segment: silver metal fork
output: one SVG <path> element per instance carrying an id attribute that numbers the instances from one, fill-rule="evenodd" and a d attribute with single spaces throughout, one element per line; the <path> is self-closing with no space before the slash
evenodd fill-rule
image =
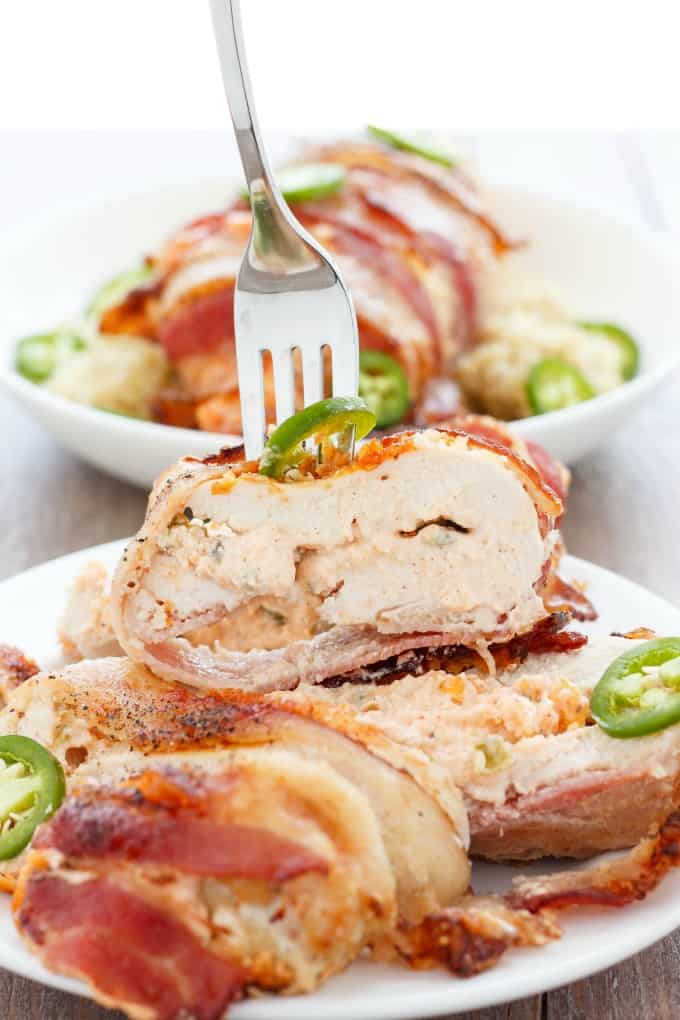
<path id="1" fill-rule="evenodd" d="M 263 352 L 271 351 L 274 376 L 277 424 L 295 412 L 295 383 L 294 350 L 301 354 L 305 406 L 324 398 L 323 347 L 330 348 L 332 361 L 332 391 L 334 396 L 356 396 L 358 388 L 358 332 L 352 300 L 333 261 L 293 216 L 275 183 L 257 121 L 247 66 L 238 0 L 211 0 L 212 19 L 225 89 L 251 201 L 252 225 L 248 246 L 238 274 L 234 304 L 235 338 L 244 442 L 248 459 L 259 458 L 265 441 L 266 421 L 263 381 Z"/>

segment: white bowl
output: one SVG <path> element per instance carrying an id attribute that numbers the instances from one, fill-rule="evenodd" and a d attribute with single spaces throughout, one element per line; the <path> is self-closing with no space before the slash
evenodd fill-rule
<path id="1" fill-rule="evenodd" d="M 223 206 L 227 189 L 224 182 L 214 180 L 58 210 L 5 236 L 0 245 L 0 277 L 3 300 L 0 309 L 0 382 L 71 451 L 111 474 L 147 488 L 162 470 L 185 453 L 199 457 L 238 440 L 234 437 L 177 428 L 123 418 L 69 402 L 23 379 L 12 367 L 16 338 L 50 328 L 78 312 L 101 281 L 155 248 L 170 230 L 195 216 Z M 572 463 L 605 442 L 680 364 L 680 252 L 651 230 L 621 222 L 594 211 L 510 189 L 498 189 L 491 196 L 494 211 L 511 235 L 529 239 L 531 244 L 516 257 L 524 267 L 545 276 L 563 288 L 576 318 L 616 321 L 630 330 L 641 345 L 641 372 L 636 379 L 607 394 L 565 410 L 516 422 L 517 433 L 545 445 L 556 457 Z"/>

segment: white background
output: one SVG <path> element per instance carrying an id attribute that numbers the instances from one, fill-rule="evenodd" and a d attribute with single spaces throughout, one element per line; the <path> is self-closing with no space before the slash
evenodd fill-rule
<path id="1" fill-rule="evenodd" d="M 671 128 L 680 126 L 679 10 L 676 0 L 358 0 L 241 0 L 253 76 L 263 124 L 270 128 L 299 130 L 354 127 L 367 121 L 418 126 L 441 126 L 458 130 L 496 128 Z M 2 0 L 0 19 L 0 129 L 198 129 L 224 126 L 226 119 L 206 0 Z"/>
<path id="2" fill-rule="evenodd" d="M 355 131 L 369 121 L 395 126 L 434 127 L 454 133 L 460 153 L 477 159 L 484 176 L 614 210 L 671 229 L 680 226 L 680 134 L 649 134 L 650 129 L 680 129 L 679 10 L 670 0 L 400 0 L 241 0 L 252 74 L 262 122 L 276 158 L 278 133 Z M 156 186 L 189 177 L 218 175 L 234 163 L 234 146 L 213 43 L 208 0 L 0 0 L 0 229 L 61 201 Z M 578 135 L 545 134 L 557 130 L 579 130 Z"/>

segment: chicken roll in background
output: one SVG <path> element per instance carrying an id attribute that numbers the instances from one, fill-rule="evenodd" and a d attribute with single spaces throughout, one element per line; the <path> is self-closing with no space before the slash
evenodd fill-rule
<path id="1" fill-rule="evenodd" d="M 471 168 L 454 155 L 390 131 L 369 128 L 370 140 L 348 140 L 307 148 L 275 174 L 283 196 L 301 225 L 331 254 L 354 298 L 360 341 L 359 393 L 375 408 L 380 430 L 441 425 L 454 414 L 481 412 L 509 421 L 565 409 L 603 394 L 634 378 L 644 360 L 628 325 L 610 320 L 611 307 L 579 306 L 554 280 L 526 269 L 523 249 L 538 240 L 530 223 L 509 241 L 491 210 L 496 203 Z M 51 330 L 17 339 L 14 367 L 25 379 L 67 399 L 105 411 L 177 427 L 222 433 L 235 443 L 242 432 L 233 324 L 234 284 L 253 224 L 247 194 L 231 193 L 226 181 L 224 202 L 181 226 L 171 219 L 157 226 L 163 241 L 151 250 L 129 250 L 129 262 Z M 271 354 L 262 336 L 266 421 L 276 420 Z M 302 364 L 295 354 L 295 406 L 303 405 Z M 325 352 L 325 393 L 331 393 L 331 352 Z M 324 345 L 324 323 L 319 323 L 319 344 Z"/>
<path id="2" fill-rule="evenodd" d="M 297 218 L 333 256 L 351 290 L 357 314 L 362 349 L 388 353 L 403 368 L 409 393 L 397 421 L 408 420 L 409 403 L 441 419 L 459 409 L 459 397 L 455 386 L 439 387 L 436 380 L 450 376 L 457 356 L 476 336 L 481 287 L 497 255 L 511 247 L 485 210 L 474 184 L 460 168 L 437 166 L 428 159 L 370 143 L 346 143 L 308 151 L 305 164 L 282 171 L 298 183 L 281 186 Z M 233 328 L 233 298 L 236 276 L 250 229 L 251 216 L 247 201 L 238 198 L 223 211 L 203 216 L 179 230 L 147 262 L 146 278 L 103 311 L 98 327 L 103 335 L 137 334 L 159 342 L 173 368 L 173 381 L 154 397 L 154 417 L 166 423 L 240 435 L 241 427 Z M 274 420 L 274 397 L 271 373 L 266 369 L 268 420 Z"/>

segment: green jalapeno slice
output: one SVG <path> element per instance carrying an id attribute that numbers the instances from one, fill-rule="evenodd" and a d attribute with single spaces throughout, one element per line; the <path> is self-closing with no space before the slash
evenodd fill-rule
<path id="1" fill-rule="evenodd" d="M 338 164 L 324 163 L 298 164 L 279 170 L 275 174 L 276 182 L 285 200 L 291 204 L 325 199 L 339 193 L 344 185 L 347 174 L 345 168 Z M 249 200 L 249 192 L 244 189 L 241 193 L 244 199 Z"/>
<path id="2" fill-rule="evenodd" d="M 409 390 L 407 378 L 401 365 L 392 357 L 380 351 L 374 350 L 363 350 L 360 355 L 359 396 L 363 399 L 376 416 L 376 428 L 385 428 L 402 421 L 409 409 Z"/>
<path id="3" fill-rule="evenodd" d="M 546 358 L 534 365 L 529 374 L 526 385 L 527 398 L 533 414 L 541 414 L 560 410 L 587 400 L 595 396 L 595 392 L 579 370 L 564 360 L 557 358 Z"/>
<path id="4" fill-rule="evenodd" d="M 379 140 L 393 147 L 419 156 L 449 168 L 454 167 L 458 161 L 454 154 L 443 144 L 441 139 L 422 133 L 414 133 L 398 132 L 386 129 L 373 125 L 368 125 L 368 132 Z"/>
<path id="5" fill-rule="evenodd" d="M 60 363 L 74 353 L 85 349 L 86 345 L 83 339 L 75 333 L 67 330 L 58 330 L 53 332 L 28 336 L 17 342 L 15 365 L 18 372 L 27 379 L 36 383 L 42 383 L 49 379 Z"/>
<path id="6" fill-rule="evenodd" d="M 305 452 L 303 445 L 304 441 L 313 439 L 318 442 L 346 431 L 353 426 L 355 430 L 355 438 L 360 439 L 371 431 L 376 422 L 375 415 L 365 402 L 358 398 L 332 397 L 308 406 L 282 423 L 271 435 L 260 460 L 259 473 L 275 478 L 279 477 L 301 460 Z"/>
<path id="7" fill-rule="evenodd" d="M 590 703 L 592 714 L 599 726 L 612 737 L 623 738 L 639 737 L 656 732 L 680 721 L 680 637 L 669 637 L 649 641 L 638 645 L 621 655 L 609 666 L 592 692 Z"/>
<path id="8" fill-rule="evenodd" d="M 61 765 L 47 749 L 37 742 L 25 736 L 13 735 L 0 736 L 0 861 L 16 857 L 29 843 L 37 826 L 52 815 L 60 805 L 65 795 L 65 780 Z"/>
<path id="9" fill-rule="evenodd" d="M 627 381 L 635 377 L 638 371 L 640 356 L 638 346 L 632 336 L 622 328 L 614 324 L 606 322 L 581 321 L 577 324 L 585 330 L 603 335 L 609 340 L 616 345 L 619 350 L 621 362 L 621 371 L 623 379 Z"/>

